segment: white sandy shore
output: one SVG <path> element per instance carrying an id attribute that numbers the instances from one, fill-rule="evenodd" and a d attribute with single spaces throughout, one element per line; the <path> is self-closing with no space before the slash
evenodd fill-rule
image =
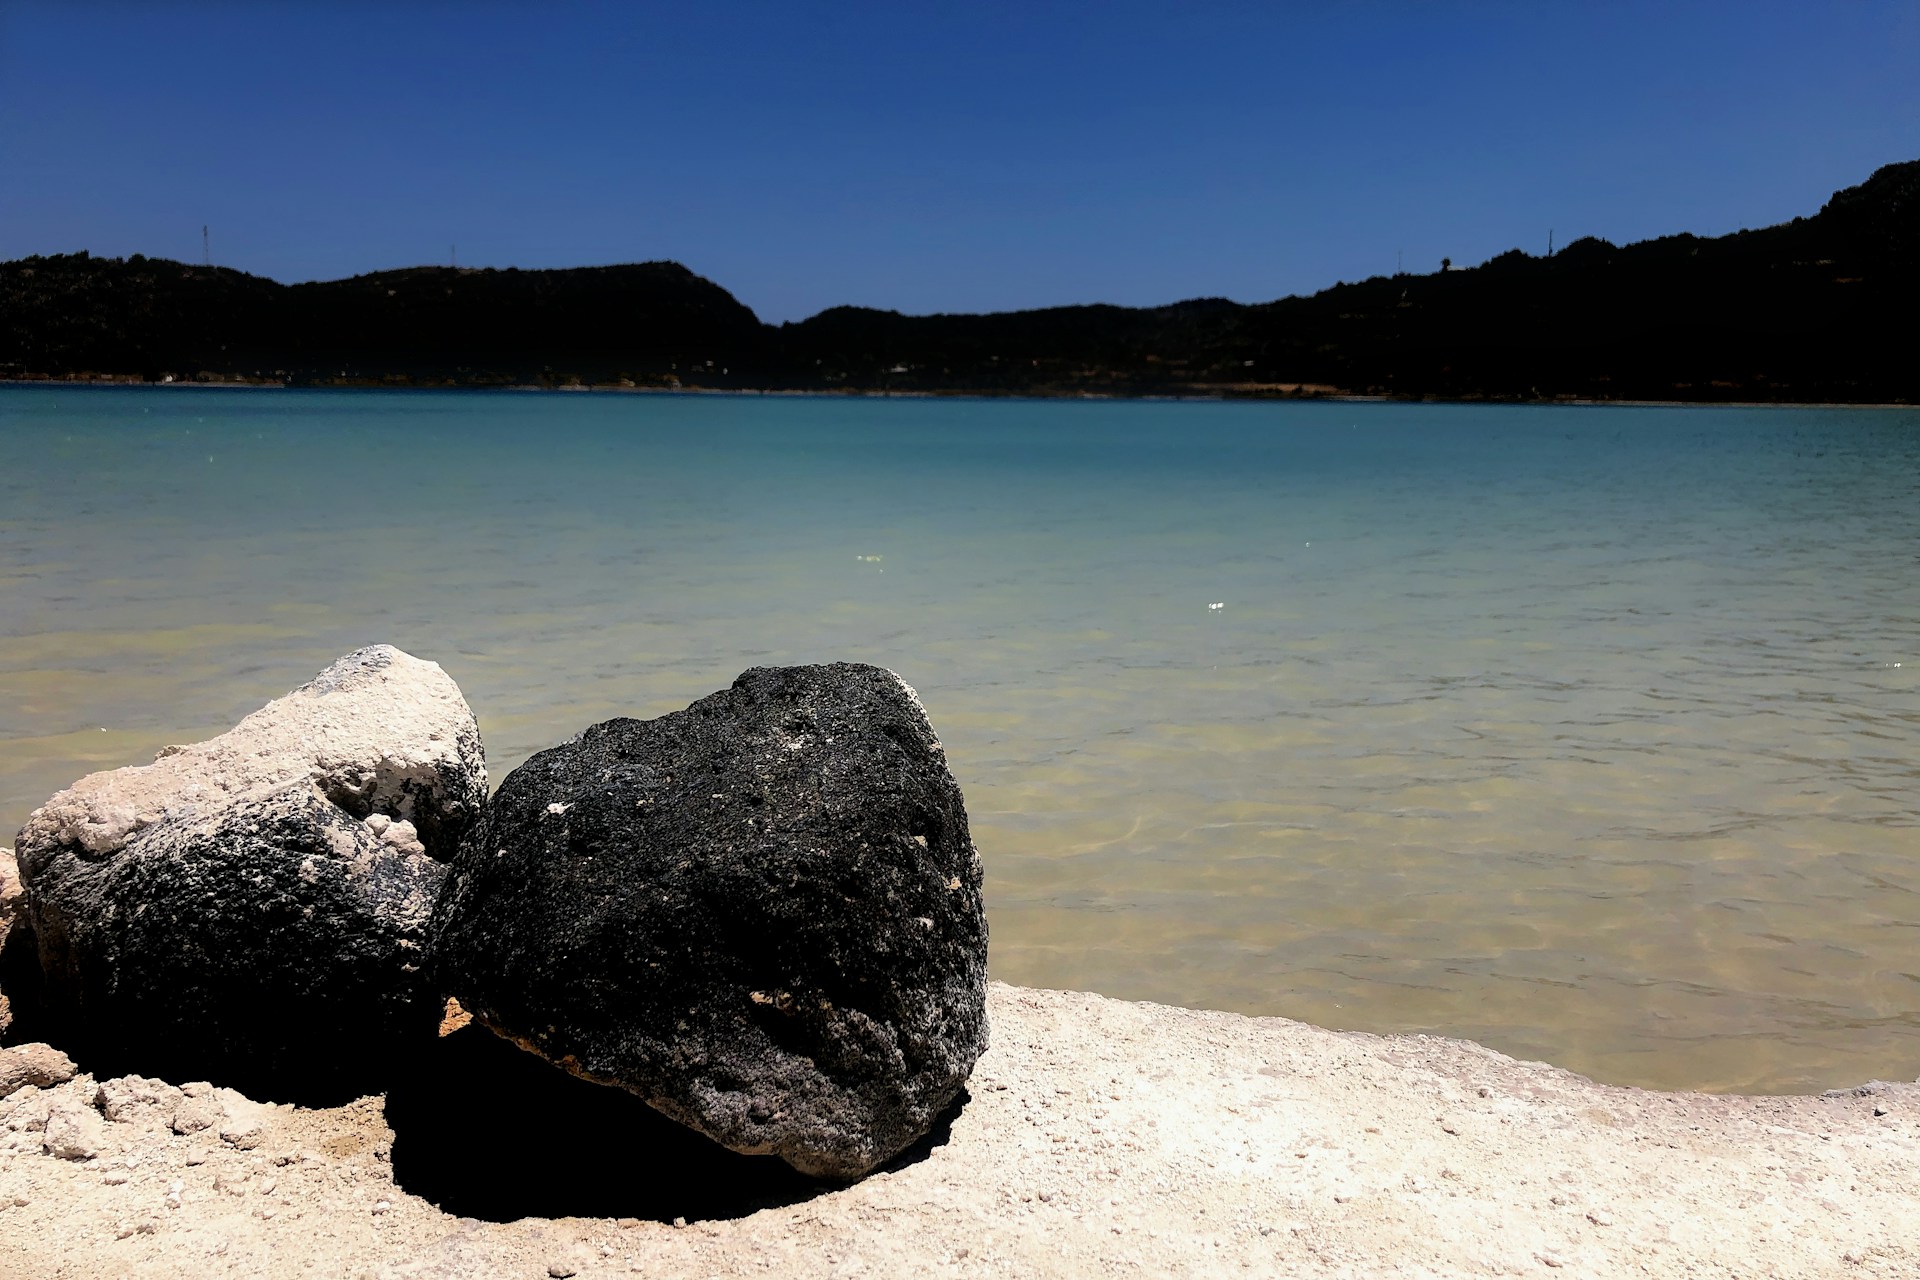
<path id="1" fill-rule="evenodd" d="M 1844 1097 L 1730 1097 L 1614 1088 L 1456 1040 L 1337 1033 L 1285 1020 L 1186 1010 L 995 984 L 989 997 L 994 1039 L 947 1140 L 920 1159 L 855 1184 L 742 1216 L 687 1224 L 571 1217 L 494 1223 L 452 1217 L 394 1186 L 381 1099 L 320 1111 L 229 1103 L 242 1121 L 184 1137 L 140 1121 L 101 1124 L 94 1159 L 64 1160 L 41 1152 L 32 1117 L 88 1103 L 96 1087 L 87 1077 L 0 1101 L 0 1277 L 270 1277 L 824 1276 L 1580 1276 L 1920 1276 L 1920 1085 L 1875 1085 Z M 469 1123 L 540 1142 L 543 1117 L 503 1097 Z M 646 1151 L 602 1150 L 600 1176 L 614 1182 L 646 1163 Z M 527 1160 L 529 1180 L 549 1173 Z"/>

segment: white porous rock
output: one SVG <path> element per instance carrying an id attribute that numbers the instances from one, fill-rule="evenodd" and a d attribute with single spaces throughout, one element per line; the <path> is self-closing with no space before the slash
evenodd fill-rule
<path id="1" fill-rule="evenodd" d="M 24 916 L 26 909 L 25 891 L 20 876 L 15 854 L 11 848 L 0 848 L 0 954 L 4 954 L 17 920 Z M 12 1024 L 13 1013 L 8 992 L 0 987 L 0 1034 L 4 1034 Z M 4 982 L 4 973 L 0 971 L 0 982 Z"/>
<path id="2" fill-rule="evenodd" d="M 31 1043 L 8 1048 L 0 1048 L 0 1100 L 23 1088 L 44 1088 L 73 1079 L 76 1074 L 75 1064 L 66 1054 L 44 1043 Z"/>
<path id="3" fill-rule="evenodd" d="M 217 1134 L 223 1142 L 242 1150 L 252 1150 L 260 1144 L 269 1113 L 268 1108 L 233 1090 L 217 1089 L 212 1096 L 222 1115 Z"/>
<path id="4" fill-rule="evenodd" d="M 21 880 L 14 850 L 10 848 L 0 848 L 0 943 L 4 943 L 9 928 L 15 918 L 24 908 L 24 887 Z"/>
<path id="5" fill-rule="evenodd" d="M 40 975 L 38 1005 L 82 1056 L 107 1065 L 107 1074 L 217 1080 L 279 1097 L 338 1097 L 376 1090 L 408 1040 L 436 1026 L 440 1007 L 423 974 L 425 930 L 449 857 L 486 804 L 486 768 L 476 719 L 451 678 L 438 666 L 384 645 L 358 650 L 208 742 L 164 749 L 153 763 L 89 775 L 36 809 L 19 836 L 18 851 Z M 179 1099 L 154 1104 L 153 1124 L 165 1127 Z"/>
<path id="6" fill-rule="evenodd" d="M 108 1122 L 131 1125 L 148 1130 L 171 1129 L 175 1113 L 184 1098 L 181 1090 L 163 1081 L 135 1075 L 105 1080 L 99 1084 L 95 1104 Z"/>
<path id="7" fill-rule="evenodd" d="M 47 1154 L 60 1159 L 85 1160 L 95 1158 L 105 1140 L 104 1123 L 99 1113 L 92 1108 L 72 1099 L 62 1097 L 54 1100 L 50 1105 L 44 1132 L 44 1148 Z"/>
<path id="8" fill-rule="evenodd" d="M 182 1096 L 173 1110 L 170 1126 L 175 1133 L 183 1135 L 197 1133 L 223 1123 L 227 1117 L 225 1109 L 209 1082 L 191 1082 L 181 1087 Z"/>
<path id="9" fill-rule="evenodd" d="M 358 819 L 377 813 L 412 825 L 434 852 L 435 838 L 448 823 L 447 806 L 470 822 L 486 795 L 486 772 L 477 723 L 457 686 L 438 664 L 414 657 L 390 645 L 374 645 L 342 657 L 313 680 L 242 719 L 232 730 L 199 744 L 164 747 L 152 764 L 89 774 L 33 812 L 19 836 L 20 858 L 31 884 L 35 868 L 55 849 L 72 849 L 83 857 L 102 858 L 122 849 L 138 832 L 165 821 L 191 820 L 302 782 Z"/>

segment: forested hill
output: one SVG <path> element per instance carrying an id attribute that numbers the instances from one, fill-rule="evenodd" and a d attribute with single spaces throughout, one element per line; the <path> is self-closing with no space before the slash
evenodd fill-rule
<path id="1" fill-rule="evenodd" d="M 917 316 L 840 306 L 801 322 L 768 327 L 722 288 L 673 263 L 541 271 L 417 268 L 292 287 L 235 271 L 146 258 L 41 257 L 0 264 L 0 377 L 282 381 L 298 384 L 502 385 L 523 383 L 926 392 L 1300 395 L 1338 392 L 1448 397 L 1920 402 L 1920 161 L 1886 167 L 1792 223 L 1710 239 L 1683 234 L 1621 247 L 1584 238 L 1546 259 L 1513 250 L 1476 267 L 1368 280 L 1255 306 L 1208 298 L 1148 309 L 1087 306 L 982 315 Z"/>
<path id="2" fill-rule="evenodd" d="M 502 384 L 581 377 L 597 380 L 669 370 L 715 357 L 763 360 L 771 331 L 725 290 L 672 262 L 528 272 L 421 267 L 290 286 L 237 271 L 148 258 L 104 259 L 79 254 L 0 263 L 0 376 L 61 377 L 86 373 L 197 380 Z"/>

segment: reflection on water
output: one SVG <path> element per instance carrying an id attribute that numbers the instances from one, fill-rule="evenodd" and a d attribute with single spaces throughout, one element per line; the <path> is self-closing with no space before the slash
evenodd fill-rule
<path id="1" fill-rule="evenodd" d="M 1920 412 L 791 400 L 751 398 L 0 389 L 0 828 L 78 775 L 219 730 L 358 644 L 385 639 L 446 666 L 479 712 L 496 779 L 531 752 L 612 714 L 657 715 L 723 685 L 747 665 L 851 658 L 893 666 L 920 690 L 967 793 L 987 871 L 995 975 L 1009 981 L 1302 1018 L 1340 1028 L 1443 1031 L 1627 1084 L 1793 1090 L 1920 1074 L 1920 820 L 1915 784 L 1920 691 Z"/>

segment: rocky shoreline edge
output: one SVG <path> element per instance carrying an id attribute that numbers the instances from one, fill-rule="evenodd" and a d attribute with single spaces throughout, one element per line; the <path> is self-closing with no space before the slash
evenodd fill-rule
<path id="1" fill-rule="evenodd" d="M 689 1168 L 684 1149 L 640 1140 L 507 1080 L 481 1098 L 455 1092 L 433 1123 L 468 1134 L 459 1192 L 486 1212 L 446 1212 L 448 1170 L 421 1169 L 422 1101 L 388 1094 L 321 1109 L 257 1103 L 233 1092 L 82 1075 L 0 1098 L 0 1274 L 42 1277 L 521 1277 L 1270 1275 L 1275 1276 L 1910 1276 L 1920 1269 L 1920 1085 L 1878 1083 L 1823 1096 L 1743 1097 L 1620 1089 L 1454 1039 L 1333 1032 L 1300 1023 L 989 984 L 994 1039 L 960 1104 L 920 1147 L 854 1185 L 764 1181 L 742 1191 L 729 1171 Z M 579 1202 L 571 1212 L 542 1187 Z"/>

